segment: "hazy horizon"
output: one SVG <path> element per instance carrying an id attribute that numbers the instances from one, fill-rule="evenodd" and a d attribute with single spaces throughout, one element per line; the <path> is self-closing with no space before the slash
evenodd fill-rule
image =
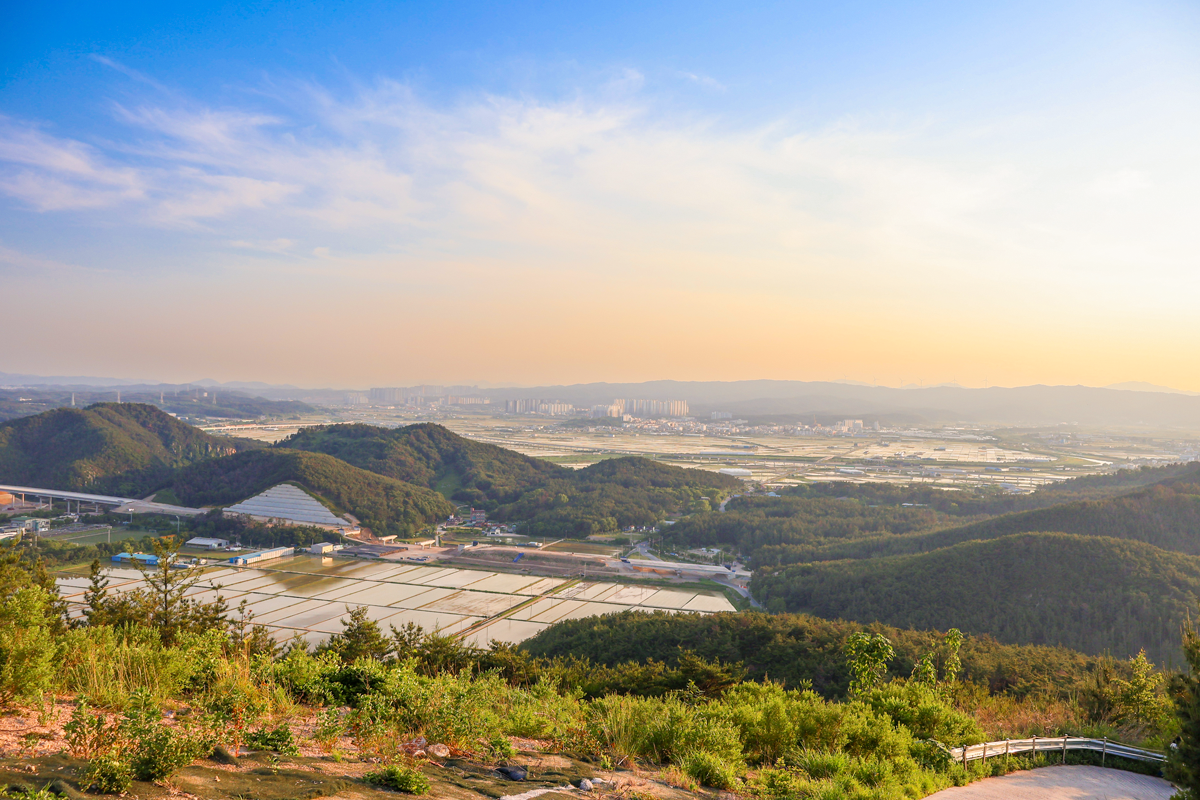
<path id="1" fill-rule="evenodd" d="M 1200 361 L 1195 356 L 1200 206 L 1200 12 L 1192 3 L 1160 2 L 815 5 L 611 4 L 598 8 L 483 3 L 222 8 L 26 4 L 10 11 L 0 65 L 0 277 L 12 304 L 0 367 L 4 372 L 353 387 L 478 382 L 532 386 L 600 382 L 757 379 L 988 386 L 1148 384 L 1200 392 Z"/>

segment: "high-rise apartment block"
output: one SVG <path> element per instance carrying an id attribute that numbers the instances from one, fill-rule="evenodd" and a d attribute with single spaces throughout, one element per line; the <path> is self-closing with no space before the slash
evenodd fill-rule
<path id="1" fill-rule="evenodd" d="M 383 405 L 392 405 L 404 403 L 405 399 L 404 394 L 406 390 L 403 388 L 370 388 L 368 395 L 370 404 Z"/>
<path id="2" fill-rule="evenodd" d="M 613 405 L 618 407 L 622 413 L 642 417 L 684 417 L 688 415 L 689 409 L 687 401 L 683 400 L 618 399 L 613 401 Z"/>

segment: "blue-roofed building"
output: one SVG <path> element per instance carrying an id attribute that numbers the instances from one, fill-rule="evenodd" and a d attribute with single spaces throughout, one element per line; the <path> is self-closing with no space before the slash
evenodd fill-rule
<path id="1" fill-rule="evenodd" d="M 229 559 L 230 564 L 241 566 L 247 566 L 256 563 L 294 555 L 296 550 L 291 547 L 280 547 L 249 554 L 236 556 Z"/>
<path id="2" fill-rule="evenodd" d="M 159 562 L 158 556 L 150 554 L 138 553 L 129 553 L 127 552 L 114 555 L 112 561 L 117 563 L 136 564 L 140 564 L 144 566 L 157 566 Z"/>

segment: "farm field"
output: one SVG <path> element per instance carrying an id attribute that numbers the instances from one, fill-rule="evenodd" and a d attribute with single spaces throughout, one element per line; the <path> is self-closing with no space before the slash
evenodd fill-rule
<path id="1" fill-rule="evenodd" d="M 263 624 L 280 643 L 300 634 L 312 645 L 318 645 L 340 630 L 351 609 L 366 606 L 369 616 L 385 629 L 413 622 L 428 632 L 457 635 L 474 645 L 485 646 L 492 640 L 516 643 L 532 636 L 553 622 L 634 609 L 708 613 L 735 609 L 720 592 L 579 581 L 476 570 L 298 556 L 258 566 L 238 567 L 219 565 L 204 568 L 203 577 L 187 594 L 203 602 L 223 597 L 231 610 L 245 600 L 256 624 Z M 57 579 L 60 593 L 77 614 L 81 614 L 88 579 L 77 573 L 62 573 Z M 138 570 L 115 565 L 105 572 L 111 581 L 108 592 L 118 594 L 139 587 L 143 578 Z"/>
<path id="2" fill-rule="evenodd" d="M 462 436 L 579 469 L 609 458 L 640 455 L 685 468 L 745 470 L 738 477 L 767 488 L 828 481 L 863 483 L 929 484 L 948 489 L 991 487 L 1006 491 L 1028 492 L 1049 483 L 1109 470 L 1121 463 L 1161 463 L 1182 458 L 1186 447 L 1159 432 L 1119 433 L 1062 427 L 1031 430 L 1011 428 L 986 429 L 943 427 L 862 432 L 855 435 L 797 435 L 762 429 L 739 432 L 693 432 L 636 428 L 569 428 L 550 418 L 494 416 L 486 412 L 415 412 L 410 409 L 369 408 L 365 409 L 324 409 L 339 420 L 393 427 L 433 420 Z M 287 424 L 227 426 L 215 432 L 274 441 L 294 431 L 300 426 L 327 422 L 329 416 L 317 415 Z"/>

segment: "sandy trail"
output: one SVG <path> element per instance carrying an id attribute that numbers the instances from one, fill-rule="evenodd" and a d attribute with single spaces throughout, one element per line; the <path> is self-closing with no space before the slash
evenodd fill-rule
<path id="1" fill-rule="evenodd" d="M 966 786 L 947 789 L 930 796 L 929 800 L 1037 800 L 1168 800 L 1174 792 L 1174 786 L 1160 778 L 1092 766 L 1056 766 L 1012 773 L 1006 776 L 991 778 Z"/>

